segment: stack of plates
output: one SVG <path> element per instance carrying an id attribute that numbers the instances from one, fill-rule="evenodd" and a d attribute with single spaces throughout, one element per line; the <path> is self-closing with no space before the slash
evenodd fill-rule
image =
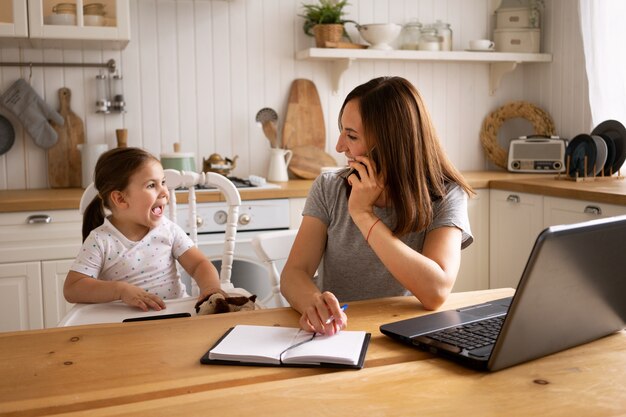
<path id="1" fill-rule="evenodd" d="M 590 135 L 584 134 L 578 135 L 571 140 L 566 150 L 565 159 L 567 167 L 569 158 L 569 165 L 568 175 L 572 177 L 598 176 L 599 175 L 610 176 L 617 172 L 626 160 L 626 128 L 619 122 L 615 120 L 608 120 L 595 127 Z"/>

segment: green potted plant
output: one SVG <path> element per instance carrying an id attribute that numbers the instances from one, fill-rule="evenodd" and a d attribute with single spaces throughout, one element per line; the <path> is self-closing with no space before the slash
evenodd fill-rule
<path id="1" fill-rule="evenodd" d="M 352 20 L 345 20 L 342 18 L 344 14 L 343 8 L 348 4 L 346 0 L 339 1 L 335 0 L 320 0 L 315 4 L 303 4 L 305 13 L 299 16 L 304 18 L 303 30 L 307 35 L 315 37 L 317 47 L 325 47 L 327 42 L 340 42 L 344 34 L 344 23 L 353 22 Z"/>

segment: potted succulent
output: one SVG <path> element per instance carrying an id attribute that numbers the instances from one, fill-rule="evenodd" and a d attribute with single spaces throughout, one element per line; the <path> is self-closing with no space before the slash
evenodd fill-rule
<path id="1" fill-rule="evenodd" d="M 343 8 L 348 4 L 346 0 L 339 1 L 335 0 L 320 0 L 315 4 L 302 4 L 305 10 L 305 14 L 299 15 L 305 19 L 303 29 L 307 35 L 316 37 L 316 47 L 325 47 L 327 41 L 332 42 L 340 42 L 344 34 L 344 23 L 355 21 L 342 19 L 344 13 Z"/>

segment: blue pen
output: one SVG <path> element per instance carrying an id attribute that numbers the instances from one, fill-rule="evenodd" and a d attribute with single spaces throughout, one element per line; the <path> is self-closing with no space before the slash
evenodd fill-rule
<path id="1" fill-rule="evenodd" d="M 334 322 L 335 318 L 332 314 L 326 321 L 325 324 L 330 324 L 333 320 Z M 348 304 L 345 304 L 340 307 L 342 311 L 344 311 L 348 308 Z"/>

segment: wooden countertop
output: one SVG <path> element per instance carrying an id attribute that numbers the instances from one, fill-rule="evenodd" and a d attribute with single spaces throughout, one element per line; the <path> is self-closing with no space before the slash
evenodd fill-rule
<path id="1" fill-rule="evenodd" d="M 424 415 L 511 416 L 545 415 L 558 416 L 608 416 L 622 414 L 626 409 L 626 332 L 621 332 L 584 345 L 494 373 L 477 372 L 399 343 L 381 334 L 378 328 L 381 324 L 429 313 L 413 297 L 394 297 L 350 303 L 349 329 L 369 331 L 372 335 L 364 369 L 358 371 L 329 369 L 200 365 L 199 359 L 229 327 L 238 324 L 297 326 L 298 313 L 287 308 L 147 322 L 103 324 L 6 333 L 0 333 L 0 350 L 3 356 L 0 366 L 0 415 L 45 415 L 63 413 L 70 415 L 204 415 L 215 406 L 224 408 L 232 415 L 284 415 L 415 415 L 416 411 Z M 512 295 L 513 289 L 497 289 L 465 293 L 452 293 L 442 309 L 451 309 Z"/>
<path id="2" fill-rule="evenodd" d="M 565 180 L 557 180 L 553 174 L 520 174 L 501 171 L 471 171 L 463 173 L 474 189 L 498 189 L 539 194 L 544 195 L 622 205 L 626 205 L 626 181 L 617 179 L 591 182 L 577 182 Z M 0 190 L 0 213 L 6 212 L 31 211 L 65 209 L 77 209 L 83 190 L 79 188 L 67 189 Z M 251 189 L 240 189 L 240 193 L 243 200 L 284 198 L 299 198 L 306 197 L 313 180 L 291 180 L 286 183 L 279 183 L 280 188 L 259 190 Z M 207 193 L 197 192 L 197 202 L 207 202 L 224 201 L 223 196 L 217 192 Z M 179 202 L 186 203 L 186 194 L 180 193 Z"/>

